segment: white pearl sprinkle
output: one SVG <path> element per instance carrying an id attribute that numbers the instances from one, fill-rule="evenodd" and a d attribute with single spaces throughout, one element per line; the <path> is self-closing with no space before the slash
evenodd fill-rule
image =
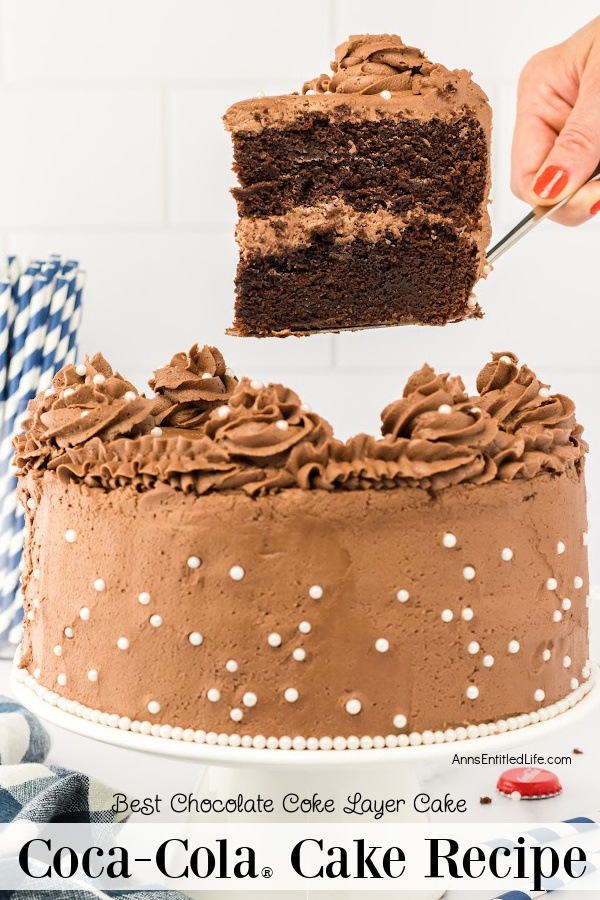
<path id="1" fill-rule="evenodd" d="M 563 665 L 565 668 L 569 668 L 571 666 L 572 662 L 571 657 L 567 655 L 566 654 L 563 660 Z"/>
<path id="2" fill-rule="evenodd" d="M 64 537 L 66 541 L 70 543 L 74 543 L 77 539 L 77 532 L 73 529 L 68 529 L 65 533 Z"/>
<path id="3" fill-rule="evenodd" d="M 438 408 L 438 413 L 446 415 L 450 414 L 452 410 L 451 406 L 447 404 L 441 404 Z"/>
<path id="4" fill-rule="evenodd" d="M 251 388 L 255 390 L 261 390 L 264 386 L 263 382 L 257 379 L 253 379 L 250 383 Z"/>
<path id="5" fill-rule="evenodd" d="M 516 791 L 511 792 L 510 797 L 510 799 L 516 802 L 520 801 L 522 798 L 522 794 L 518 791 L 514 790 Z"/>
<path id="6" fill-rule="evenodd" d="M 566 547 L 564 543 L 565 542 L 560 541 L 557 544 L 557 554 L 561 555 L 565 553 Z"/>
<path id="7" fill-rule="evenodd" d="M 88 416 L 90 412 L 90 410 L 83 410 L 80 414 L 80 418 L 84 418 Z"/>
<path id="8" fill-rule="evenodd" d="M 355 698 L 347 700 L 345 707 L 346 711 L 351 715 L 355 715 L 361 712 L 362 706 L 361 701 Z"/>
<path id="9" fill-rule="evenodd" d="M 28 509 L 33 510 L 37 509 L 37 505 L 36 501 L 32 498 L 30 496 L 27 501 L 27 505 Z"/>
<path id="10" fill-rule="evenodd" d="M 34 579 L 39 580 L 40 576 L 40 570 L 37 568 L 35 568 L 32 574 Z"/>
<path id="11" fill-rule="evenodd" d="M 550 397 L 550 389 L 547 387 L 541 387 L 538 392 L 538 394 L 541 398 L 545 399 Z"/>
<path id="12" fill-rule="evenodd" d="M 35 609 L 40 609 L 41 607 L 41 603 L 40 599 L 36 597 L 36 598 L 33 599 L 33 605 Z"/>
<path id="13" fill-rule="evenodd" d="M 75 638 L 74 637 L 74 631 L 72 627 L 68 626 L 64 628 L 64 635 L 69 639 Z"/>
<path id="14" fill-rule="evenodd" d="M 261 90 L 260 90 L 255 93 L 255 97 L 256 99 L 260 99 L 265 97 L 265 92 Z"/>
<path id="15" fill-rule="evenodd" d="M 82 607 L 80 610 L 79 615 L 82 620 L 86 621 L 90 619 L 91 612 L 90 614 L 90 609 L 86 607 Z"/>
<path id="16" fill-rule="evenodd" d="M 201 379 L 204 380 L 208 380 L 215 376 L 211 375 L 211 374 L 212 373 L 207 372 L 203 373 L 202 372 Z"/>
<path id="17" fill-rule="evenodd" d="M 482 662 L 483 666 L 487 668 L 491 668 L 494 664 L 494 657 L 490 654 L 488 654 L 483 657 Z"/>
<path id="18" fill-rule="evenodd" d="M 589 536 L 587 532 L 583 532 L 582 539 L 583 546 L 587 547 L 589 543 Z"/>
<path id="19" fill-rule="evenodd" d="M 504 355 L 500 357 L 499 356 L 499 361 L 509 365 L 512 364 L 513 360 L 508 356 Z"/>
<path id="20" fill-rule="evenodd" d="M 520 645 L 519 640 L 513 639 L 509 641 L 507 648 L 510 654 L 517 654 L 520 650 Z"/>
<path id="21" fill-rule="evenodd" d="M 33 675 L 36 680 L 38 680 L 40 677 L 41 673 L 41 669 L 38 667 L 37 666 L 34 670 Z"/>
<path id="22" fill-rule="evenodd" d="M 102 592 L 104 591 L 106 586 L 104 580 L 100 578 L 99 578 L 94 581 L 93 585 L 94 589 L 98 592 Z"/>
<path id="23" fill-rule="evenodd" d="M 138 600 L 140 604 L 144 605 L 148 605 L 151 601 L 151 597 L 150 593 L 146 592 L 141 592 L 138 596 Z"/>
<path id="24" fill-rule="evenodd" d="M 400 729 L 406 727 L 407 723 L 407 719 L 405 715 L 401 714 L 396 714 L 393 719 L 393 724 L 395 728 Z"/>
<path id="25" fill-rule="evenodd" d="M 201 633 L 194 631 L 188 635 L 188 639 L 190 644 L 194 646 L 200 646 L 203 642 L 203 637 Z"/>
<path id="26" fill-rule="evenodd" d="M 320 600 L 323 596 L 324 592 L 322 586 L 314 584 L 310 587 L 308 592 L 311 599 L 316 600 Z"/>
<path id="27" fill-rule="evenodd" d="M 130 645 L 130 644 L 129 640 L 125 637 L 119 637 L 117 641 L 117 645 L 118 649 L 123 650 L 123 651 L 128 649 Z"/>
<path id="28" fill-rule="evenodd" d="M 77 365 L 75 370 L 77 375 L 81 377 L 85 377 L 87 373 L 87 369 L 86 365 L 82 364 L 78 364 L 80 365 Z"/>
<path id="29" fill-rule="evenodd" d="M 238 708 L 232 708 L 230 712 L 230 718 L 235 722 L 240 722 L 243 718 L 243 713 L 242 709 Z"/>
<path id="30" fill-rule="evenodd" d="M 104 375 L 100 373 L 98 373 L 93 376 L 93 383 L 97 385 L 103 384 L 106 380 Z"/>
<path id="31" fill-rule="evenodd" d="M 249 708 L 255 707 L 258 701 L 257 695 L 253 692 L 245 692 L 242 698 L 242 701 L 245 706 Z"/>
<path id="32" fill-rule="evenodd" d="M 45 397 L 49 397 L 54 396 L 55 392 L 54 388 L 52 387 L 51 387 L 44 391 L 44 395 Z"/>
<path id="33" fill-rule="evenodd" d="M 441 614 L 441 618 L 444 622 L 448 623 L 453 620 L 453 614 L 452 610 L 448 609 L 444 609 Z"/>
<path id="34" fill-rule="evenodd" d="M 476 655 L 480 649 L 480 644 L 476 641 L 471 641 L 467 647 L 467 652 L 471 655 Z"/>
<path id="35" fill-rule="evenodd" d="M 302 648 L 295 648 L 292 654 L 294 661 L 304 661 L 306 657 L 306 651 Z"/>
<path id="36" fill-rule="evenodd" d="M 35 617 L 33 610 L 29 610 L 27 613 L 27 616 L 26 616 L 29 621 L 33 621 Z"/>
<path id="37" fill-rule="evenodd" d="M 298 691 L 294 688 L 289 687 L 284 692 L 284 698 L 287 702 L 292 703 L 296 702 L 299 697 Z"/>
<path id="38" fill-rule="evenodd" d="M 307 634 L 311 632 L 312 628 L 310 622 L 306 621 L 301 621 L 298 627 L 299 632 L 303 634 Z"/>
<path id="39" fill-rule="evenodd" d="M 542 702 L 545 698 L 545 692 L 541 689 L 536 689 L 533 696 L 536 702 Z"/>
<path id="40" fill-rule="evenodd" d="M 513 552 L 511 548 L 504 548 L 501 552 L 501 557 L 503 561 L 509 561 L 513 559 Z"/>
<path id="41" fill-rule="evenodd" d="M 570 686 L 572 690 L 576 690 L 579 686 L 579 682 L 577 678 L 572 678 L 570 682 Z"/>
<path id="42" fill-rule="evenodd" d="M 149 622 L 152 627 L 159 627 L 162 625 L 163 621 L 162 617 L 157 614 L 155 614 L 150 617 Z"/>
<path id="43" fill-rule="evenodd" d="M 381 98 L 385 100 L 390 100 L 392 96 L 391 92 L 388 90 L 382 90 L 380 93 Z"/>
<path id="44" fill-rule="evenodd" d="M 407 602 L 410 598 L 410 594 L 408 590 L 404 589 L 401 589 L 397 591 L 396 597 L 398 601 L 403 603 Z"/>
<path id="45" fill-rule="evenodd" d="M 578 575 L 574 577 L 573 585 L 574 584 L 574 589 L 580 589 L 584 586 L 584 581 L 582 577 Z"/>
<path id="46" fill-rule="evenodd" d="M 469 581 L 475 579 L 475 569 L 471 566 L 465 566 L 462 573 L 464 578 Z"/>
<path id="47" fill-rule="evenodd" d="M 63 396 L 66 397 L 72 396 L 75 392 L 76 391 L 72 388 L 66 388 L 63 393 Z"/>
<path id="48" fill-rule="evenodd" d="M 230 408 L 226 405 L 222 405 L 216 409 L 216 415 L 219 419 L 223 420 L 227 418 L 230 414 Z"/>
<path id="49" fill-rule="evenodd" d="M 289 424 L 286 420 L 280 419 L 282 420 L 277 420 L 275 423 L 275 427 L 279 430 L 283 431 L 287 431 L 289 428 Z"/>
<path id="50" fill-rule="evenodd" d="M 197 556 L 190 556 L 187 560 L 187 566 L 191 569 L 196 569 L 200 567 L 201 563 L 201 559 Z"/>
<path id="51" fill-rule="evenodd" d="M 214 703 L 219 701 L 221 697 L 220 691 L 216 688 L 212 688 L 207 691 L 207 698 L 209 702 Z"/>
<path id="52" fill-rule="evenodd" d="M 479 689 L 474 685 L 469 685 L 466 691 L 466 695 L 468 699 L 473 700 L 477 699 L 479 695 Z"/>
<path id="53" fill-rule="evenodd" d="M 57 676 L 57 683 L 61 686 L 65 686 L 67 682 L 67 677 L 65 673 L 59 673 Z"/>
<path id="54" fill-rule="evenodd" d="M 565 597 L 562 601 L 561 606 L 563 610 L 567 611 L 571 609 L 572 603 L 570 599 Z"/>
<path id="55" fill-rule="evenodd" d="M 588 665 L 587 665 L 582 668 L 582 676 L 586 679 L 590 678 L 591 670 Z"/>
<path id="56" fill-rule="evenodd" d="M 470 621 L 474 618 L 474 614 L 473 610 L 469 607 L 464 608 L 461 613 L 461 618 L 465 621 Z"/>
<path id="57" fill-rule="evenodd" d="M 225 665 L 226 670 L 230 673 L 235 673 L 238 669 L 238 665 L 237 661 L 233 659 L 228 659 Z"/>
<path id="58" fill-rule="evenodd" d="M 127 391 L 123 396 L 124 400 L 131 402 L 135 401 L 137 398 L 136 392 L 132 391 Z"/>
<path id="59" fill-rule="evenodd" d="M 60 645 L 56 645 L 53 649 L 53 653 L 57 656 L 61 656 L 63 651 L 62 652 L 62 648 Z"/>
<path id="60" fill-rule="evenodd" d="M 390 646 L 389 641 L 385 638 L 380 638 L 375 641 L 375 648 L 378 652 L 383 653 L 387 652 Z"/>
<path id="61" fill-rule="evenodd" d="M 558 583 L 556 579 L 552 577 L 547 580 L 546 585 L 547 589 L 551 591 L 555 591 L 558 587 Z"/>
<path id="62" fill-rule="evenodd" d="M 273 632 L 268 635 L 267 642 L 271 647 L 275 648 L 280 646 L 282 642 L 282 639 L 280 634 L 276 632 Z"/>
<path id="63" fill-rule="evenodd" d="M 243 567 L 238 565 L 235 565 L 231 567 L 229 574 L 232 580 L 237 581 L 241 581 L 245 575 L 245 571 Z"/>
<path id="64" fill-rule="evenodd" d="M 156 426 L 151 429 L 150 434 L 150 435 L 154 437 L 158 437 L 162 435 L 163 433 L 162 428 L 158 426 Z"/>
<path id="65" fill-rule="evenodd" d="M 545 662 L 549 661 L 551 658 L 551 650 L 547 648 L 544 650 L 542 655 Z"/>
<path id="66" fill-rule="evenodd" d="M 562 617 L 562 613 L 560 610 L 556 610 L 553 614 L 553 621 L 557 623 L 561 621 L 563 616 Z"/>
<path id="67" fill-rule="evenodd" d="M 90 669 L 87 673 L 87 677 L 90 682 L 97 682 L 98 678 L 98 674 L 97 670 L 93 669 Z"/>
<path id="68" fill-rule="evenodd" d="M 160 703 L 155 700 L 151 700 L 147 705 L 147 709 L 150 714 L 155 715 L 159 713 L 161 708 Z"/>

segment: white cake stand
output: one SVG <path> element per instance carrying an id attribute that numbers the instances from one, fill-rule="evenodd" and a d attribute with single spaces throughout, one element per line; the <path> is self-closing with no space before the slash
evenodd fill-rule
<path id="1" fill-rule="evenodd" d="M 129 750 L 177 759 L 195 760 L 202 766 L 194 796 L 218 798 L 257 795 L 274 800 L 276 808 L 280 808 L 283 797 L 290 793 L 316 794 L 335 800 L 335 814 L 286 814 L 285 821 L 348 821 L 348 817 L 341 811 L 349 794 L 359 792 L 367 798 L 406 798 L 406 804 L 396 813 L 386 814 L 386 820 L 404 823 L 427 821 L 425 814 L 414 810 L 412 800 L 421 790 L 418 775 L 419 768 L 423 763 L 446 762 L 456 753 L 500 753 L 516 746 L 546 738 L 564 729 L 572 727 L 599 706 L 600 702 L 599 670 L 594 666 L 592 688 L 577 705 L 551 719 L 500 734 L 458 742 L 373 750 L 315 751 L 265 750 L 190 743 L 124 731 L 84 720 L 45 702 L 16 678 L 16 669 L 11 675 L 11 687 L 18 700 L 41 719 L 78 735 Z M 259 821 L 261 816 L 253 813 L 190 816 L 190 821 Z M 310 892 L 268 893 L 273 900 L 320 896 L 329 900 L 345 897 L 347 892 Z M 437 900 L 442 894 L 437 890 L 422 892 L 384 892 L 382 896 L 414 900 Z M 218 900 L 222 894 L 203 891 L 192 896 Z M 371 892 L 352 892 L 353 899 L 364 900 L 373 896 Z M 235 897 L 246 897 L 246 892 L 235 892 Z M 272 815 L 264 814 L 264 820 L 273 821 Z M 365 814 L 361 821 L 373 821 Z M 248 898 L 255 898 L 255 894 L 247 892 Z"/>

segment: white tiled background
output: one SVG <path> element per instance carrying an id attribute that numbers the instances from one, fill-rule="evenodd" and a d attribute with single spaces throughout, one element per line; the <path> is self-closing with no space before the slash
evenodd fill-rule
<path id="1" fill-rule="evenodd" d="M 297 90 L 305 79 L 326 69 L 333 47 L 352 32 L 396 31 L 451 67 L 469 67 L 489 94 L 495 111 L 493 220 L 497 237 L 525 212 L 509 191 L 509 154 L 516 84 L 521 67 L 533 52 L 558 41 L 599 12 L 596 0 L 580 0 L 567 6 L 557 0 L 505 0 L 501 5 L 473 0 L 429 0 L 428 4 L 354 0 L 227 0 L 217 4 L 181 0 L 0 0 L 0 249 L 32 255 L 55 251 L 78 257 L 89 272 L 82 348 L 103 350 L 108 358 L 141 386 L 152 369 L 195 341 L 217 343 L 237 371 L 289 382 L 344 435 L 356 430 L 377 430 L 380 407 L 399 394 L 407 374 L 426 359 L 437 367 L 463 372 L 470 383 L 491 349 L 513 349 L 558 389 L 575 396 L 593 448 L 589 469 L 593 519 L 600 520 L 600 417 L 598 413 L 600 308 L 597 283 L 600 221 L 572 232 L 547 223 L 499 263 L 496 271 L 477 291 L 487 319 L 442 329 L 397 329 L 296 340 L 258 342 L 222 337 L 232 317 L 234 254 L 229 141 L 219 118 L 231 102 L 258 93 Z"/>

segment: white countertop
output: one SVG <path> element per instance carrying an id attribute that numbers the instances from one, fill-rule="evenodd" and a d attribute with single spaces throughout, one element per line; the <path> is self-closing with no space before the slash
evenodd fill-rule
<path id="1" fill-rule="evenodd" d="M 432 819 L 439 821 L 501 822 L 554 822 L 600 810 L 600 780 L 597 761 L 600 748 L 600 712 L 596 711 L 573 727 L 532 743 L 524 732 L 522 746 L 507 752 L 536 752 L 545 756 L 569 755 L 571 764 L 548 766 L 559 775 L 564 791 L 557 797 L 535 802 L 514 802 L 497 794 L 495 786 L 499 773 L 508 766 L 432 764 L 421 766 L 420 775 L 424 789 L 432 796 L 443 797 L 447 793 L 467 800 L 467 811 L 463 816 L 433 815 Z M 82 771 L 120 791 L 139 798 L 154 796 L 158 792 L 165 797 L 193 791 L 200 774 L 198 763 L 150 756 L 99 743 L 49 726 L 53 743 L 47 763 Z M 9 678 L 11 663 L 0 659 L 0 694 L 10 694 Z M 459 896 L 475 900 L 487 898 L 489 894 L 474 892 L 459 894 L 452 891 L 447 900 L 459 900 Z M 476 753 L 476 741 L 456 747 L 460 753 Z M 481 805 L 479 801 L 482 796 L 492 797 L 492 804 Z M 572 755 L 573 748 L 582 749 L 582 755 Z M 168 815 L 161 815 L 160 819 L 169 819 Z"/>

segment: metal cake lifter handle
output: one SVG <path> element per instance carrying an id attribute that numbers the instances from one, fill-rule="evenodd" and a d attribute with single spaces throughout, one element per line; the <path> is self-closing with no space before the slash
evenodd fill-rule
<path id="1" fill-rule="evenodd" d="M 487 263 L 494 264 L 498 258 L 547 217 L 555 212 L 572 199 L 582 185 L 559 202 L 550 206 L 537 205 L 487 253 Z M 600 180 L 600 164 L 585 183 L 586 184 L 593 181 Z"/>

